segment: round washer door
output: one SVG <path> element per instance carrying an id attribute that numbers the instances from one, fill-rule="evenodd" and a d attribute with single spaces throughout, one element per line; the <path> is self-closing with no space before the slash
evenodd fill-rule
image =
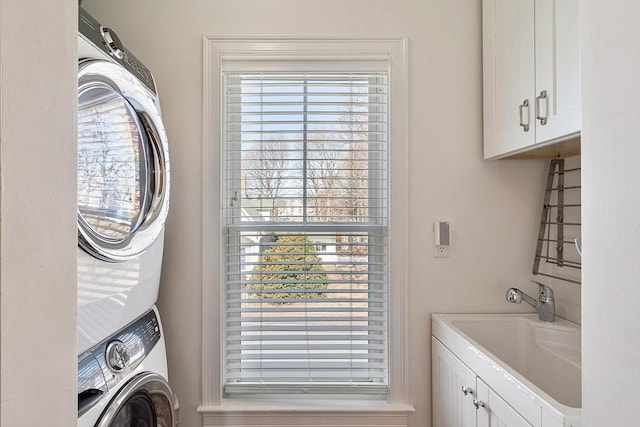
<path id="1" fill-rule="evenodd" d="M 166 380 L 158 374 L 146 372 L 136 376 L 127 383 L 113 399 L 97 423 L 95 427 L 128 427 L 132 426 L 143 427 L 173 427 L 178 425 L 178 403 Z"/>
<path id="2" fill-rule="evenodd" d="M 168 210 L 169 194 L 169 160 L 166 134 L 162 122 L 157 100 L 136 77 L 118 64 L 105 61 L 86 61 L 79 64 L 78 93 L 78 144 L 77 155 L 79 244 L 85 251 L 102 260 L 116 262 L 128 260 L 140 254 L 156 240 L 162 231 Z"/>

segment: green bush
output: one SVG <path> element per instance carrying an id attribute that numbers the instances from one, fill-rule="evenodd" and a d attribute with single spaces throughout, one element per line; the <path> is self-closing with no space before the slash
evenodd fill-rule
<path id="1" fill-rule="evenodd" d="M 248 280 L 257 282 L 245 285 L 245 288 L 256 290 L 274 290 L 327 289 L 327 275 L 320 263 L 321 258 L 315 254 L 315 247 L 306 236 L 292 235 L 276 236 L 272 244 L 267 248 L 259 258 L 260 265 L 256 266 L 252 272 L 248 274 Z M 299 292 L 256 293 L 254 297 L 264 299 L 300 299 L 323 298 L 327 296 L 325 292 Z"/>

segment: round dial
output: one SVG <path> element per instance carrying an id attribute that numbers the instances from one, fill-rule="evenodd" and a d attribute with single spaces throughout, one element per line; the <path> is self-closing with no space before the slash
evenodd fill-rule
<path id="1" fill-rule="evenodd" d="M 106 351 L 106 356 L 107 364 L 108 368 L 114 372 L 119 372 L 126 368 L 129 362 L 130 358 L 129 352 L 126 344 L 119 340 L 115 340 L 108 344 Z"/>
<path id="2" fill-rule="evenodd" d="M 101 33 L 104 41 L 107 47 L 112 55 L 119 59 L 123 59 L 124 55 L 124 51 L 122 43 L 116 34 L 112 30 L 107 27 L 101 27 Z"/>

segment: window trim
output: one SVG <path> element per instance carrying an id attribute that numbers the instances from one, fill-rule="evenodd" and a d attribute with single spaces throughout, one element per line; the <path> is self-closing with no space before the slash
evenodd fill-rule
<path id="1" fill-rule="evenodd" d="M 281 61 L 304 59 L 316 69 L 329 59 L 352 61 L 356 67 L 358 62 L 375 60 L 388 63 L 390 89 L 389 108 L 389 277 L 394 279 L 389 285 L 389 336 L 389 389 L 387 403 L 405 413 L 413 409 L 409 406 L 408 345 L 408 186 L 408 39 L 404 37 L 361 37 L 352 38 L 330 37 L 205 37 L 203 41 L 203 127 L 202 156 L 203 162 L 202 219 L 202 401 L 198 410 L 208 415 L 231 406 L 222 395 L 222 295 L 220 263 L 223 243 L 220 237 L 222 222 L 222 199 L 219 167 L 222 153 L 221 100 L 222 81 L 221 77 L 222 63 L 242 65 L 244 61 L 261 61 L 267 71 Z M 352 404 L 358 407 L 363 403 L 354 400 Z M 299 407 L 306 407 L 301 399 Z"/>

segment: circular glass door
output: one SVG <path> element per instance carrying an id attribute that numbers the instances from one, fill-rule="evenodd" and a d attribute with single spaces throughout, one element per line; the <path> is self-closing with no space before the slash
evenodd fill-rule
<path id="1" fill-rule="evenodd" d="M 145 393 L 141 392 L 134 395 L 127 400 L 117 413 L 110 425 L 110 427 L 157 427 L 157 423 L 154 409 L 154 405 L 150 397 Z"/>
<path id="2" fill-rule="evenodd" d="M 123 68 L 115 64 L 99 61 L 94 61 L 81 67 L 79 77 L 78 102 L 77 189 L 79 235 L 80 246 L 95 257 L 108 261 L 124 261 L 140 254 L 157 238 L 164 223 L 168 206 L 168 157 L 164 132 L 158 110 L 153 99 L 138 80 Z"/>
<path id="3" fill-rule="evenodd" d="M 78 94 L 78 209 L 81 220 L 96 238 L 109 243 L 125 242 L 139 227 L 148 203 L 147 179 L 148 169 L 146 150 L 146 139 L 135 110 L 123 96 L 105 84 L 93 84 Z"/>
<path id="4" fill-rule="evenodd" d="M 179 425 L 179 406 L 175 395 L 166 380 L 161 375 L 150 372 L 143 372 L 134 377 L 122 387 L 108 405 L 98 421 L 95 427 L 173 427 Z"/>

